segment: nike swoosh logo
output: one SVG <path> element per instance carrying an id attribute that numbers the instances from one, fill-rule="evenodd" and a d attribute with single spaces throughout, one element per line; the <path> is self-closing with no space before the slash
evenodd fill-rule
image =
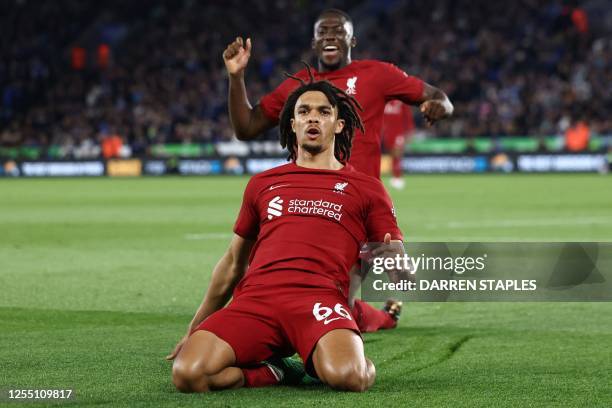
<path id="1" fill-rule="evenodd" d="M 280 184 L 282 185 L 270 186 L 269 190 L 271 190 L 269 191 L 282 187 L 290 186 L 290 184 Z"/>
<path id="2" fill-rule="evenodd" d="M 345 317 L 337 317 L 333 318 L 324 320 L 324 325 L 326 325 L 336 320 L 338 320 L 343 318 Z"/>

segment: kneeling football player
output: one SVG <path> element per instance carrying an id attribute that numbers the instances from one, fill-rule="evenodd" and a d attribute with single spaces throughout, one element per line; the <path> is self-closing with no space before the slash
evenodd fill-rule
<path id="1" fill-rule="evenodd" d="M 326 81 L 315 82 L 311 75 L 310 82 L 304 82 L 288 97 L 280 119 L 281 144 L 288 149 L 290 163 L 256 175 L 248 182 L 230 246 L 215 267 L 206 294 L 189 327 L 187 335 L 181 340 L 169 358 L 174 359 L 172 377 L 176 388 L 184 392 L 201 392 L 231 388 L 266 386 L 301 378 L 288 361 L 277 358 L 298 353 L 304 362 L 308 373 L 337 390 L 364 391 L 375 382 L 375 367 L 365 355 L 362 338 L 348 306 L 349 270 L 357 261 L 361 245 L 366 242 L 400 242 L 402 235 L 397 225 L 390 198 L 379 180 L 356 171 L 347 162 L 355 129 L 363 129 L 357 110 L 359 106 L 353 98 Z"/>

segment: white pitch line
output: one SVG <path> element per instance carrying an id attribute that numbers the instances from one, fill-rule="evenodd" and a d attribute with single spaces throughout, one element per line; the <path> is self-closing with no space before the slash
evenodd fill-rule
<path id="1" fill-rule="evenodd" d="M 230 238 L 234 235 L 230 233 L 190 233 L 192 234 L 187 234 L 183 237 L 188 240 L 207 240 L 226 239 Z"/>
<path id="2" fill-rule="evenodd" d="M 553 219 L 518 219 L 502 220 L 480 221 L 453 221 L 446 223 L 430 224 L 426 225 L 426 229 L 432 229 L 447 228 L 456 229 L 485 228 L 489 227 L 494 228 L 503 228 L 545 226 L 566 226 L 589 225 L 612 225 L 612 218 L 575 218 Z"/>

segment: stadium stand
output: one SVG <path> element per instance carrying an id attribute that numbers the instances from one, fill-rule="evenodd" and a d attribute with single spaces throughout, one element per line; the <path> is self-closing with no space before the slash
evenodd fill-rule
<path id="1" fill-rule="evenodd" d="M 313 21 L 318 12 L 330 5 L 326 1 L 254 2 L 245 9 L 244 2 L 149 1 L 145 4 L 120 1 L 99 3 L 64 0 L 43 3 L 18 0 L 0 3 L 0 21 L 7 35 L 0 39 L 1 65 L 0 148 L 36 146 L 53 152 L 55 157 L 101 157 L 103 140 L 119 137 L 128 148 L 125 155 L 146 156 L 159 143 L 206 143 L 231 140 L 232 134 L 226 111 L 226 82 L 221 52 L 236 35 L 252 36 L 255 51 L 246 75 L 252 102 L 281 82 L 283 71 L 297 71 L 300 60 L 313 61 L 309 50 Z M 347 10 L 355 21 L 358 46 L 353 55 L 356 59 L 374 58 L 391 61 L 408 71 L 442 87 L 456 104 L 455 118 L 427 131 L 438 138 L 463 138 L 538 135 L 561 135 L 579 120 L 586 122 L 594 135 L 612 135 L 612 120 L 609 115 L 612 100 L 612 48 L 608 10 L 601 1 L 573 2 L 523 0 L 503 3 L 479 0 L 461 4 L 451 1 L 388 1 L 384 2 L 364 1 L 334 1 L 334 6 Z M 265 136 L 274 140 L 274 131 Z"/>

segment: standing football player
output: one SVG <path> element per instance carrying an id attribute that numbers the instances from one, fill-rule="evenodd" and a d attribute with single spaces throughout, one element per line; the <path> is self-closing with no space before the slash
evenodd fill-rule
<path id="1" fill-rule="evenodd" d="M 410 106 L 405 104 L 398 100 L 392 100 L 386 104 L 384 111 L 382 133 L 383 145 L 392 158 L 392 176 L 390 183 L 393 188 L 400 190 L 404 188 L 404 181 L 402 177 L 402 172 L 401 161 L 403 157 L 406 142 L 410 137 L 414 129 L 414 120 Z"/>

